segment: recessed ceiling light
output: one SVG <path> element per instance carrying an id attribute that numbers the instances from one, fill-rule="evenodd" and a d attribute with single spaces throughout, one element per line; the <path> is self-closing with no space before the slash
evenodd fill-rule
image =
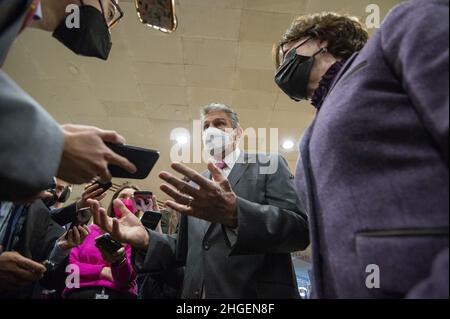
<path id="1" fill-rule="evenodd" d="M 292 140 L 287 140 L 285 141 L 284 141 L 282 145 L 283 149 L 288 150 L 292 150 L 294 148 L 295 144 Z"/>

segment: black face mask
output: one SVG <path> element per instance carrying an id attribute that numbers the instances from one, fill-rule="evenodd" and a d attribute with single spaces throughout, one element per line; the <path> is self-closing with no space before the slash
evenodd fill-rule
<path id="1" fill-rule="evenodd" d="M 321 49 L 312 56 L 303 56 L 296 53 L 297 49 L 308 41 L 309 39 L 300 44 L 300 45 L 292 49 L 287 55 L 283 63 L 276 72 L 275 81 L 281 90 L 292 99 L 297 102 L 308 99 L 308 87 L 311 71 L 315 61 L 315 56 L 320 53 L 325 51 L 327 49 Z"/>
<path id="2" fill-rule="evenodd" d="M 94 7 L 84 4 L 79 7 L 80 17 L 80 28 L 67 28 L 65 18 L 52 35 L 76 54 L 89 57 L 96 57 L 105 60 L 107 60 L 112 47 L 111 36 L 103 13 Z"/>
<path id="3" fill-rule="evenodd" d="M 49 197 L 47 197 L 43 199 L 42 200 L 47 208 L 50 208 L 57 203 L 58 199 L 58 195 L 57 195 L 55 190 L 54 189 L 50 190 L 47 190 L 47 192 L 49 192 L 53 195 Z"/>

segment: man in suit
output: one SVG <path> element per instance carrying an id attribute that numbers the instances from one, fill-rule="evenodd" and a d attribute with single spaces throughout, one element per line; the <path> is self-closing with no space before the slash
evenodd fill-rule
<path id="1" fill-rule="evenodd" d="M 87 226 L 74 228 L 68 231 L 65 230 L 52 219 L 49 211 L 42 201 L 38 200 L 31 204 L 24 205 L 16 204 L 11 207 L 12 213 L 9 223 L 13 223 L 17 226 L 6 233 L 0 244 L 0 298 L 31 298 L 36 283 L 39 279 L 44 288 L 62 290 L 66 276 L 65 271 L 66 261 L 71 249 L 81 244 L 89 233 Z M 55 264 L 53 268 L 47 269 L 41 264 L 48 259 Z"/>
<path id="2" fill-rule="evenodd" d="M 120 241 L 131 243 L 137 250 L 136 264 L 140 271 L 158 274 L 162 272 L 173 273 L 176 267 L 186 266 L 181 298 L 299 298 L 290 252 L 306 249 L 309 243 L 307 217 L 296 195 L 292 175 L 285 160 L 279 155 L 252 155 L 241 152 L 238 147 L 242 133 L 236 113 L 225 105 L 211 104 L 203 109 L 204 137 L 205 148 L 213 157 L 206 172 L 201 175 L 181 164 L 172 164 L 173 168 L 193 182 L 187 183 L 166 172 L 161 173 L 160 177 L 172 186 L 162 185 L 161 189 L 177 201 L 167 201 L 167 206 L 183 214 L 177 236 L 170 236 L 146 230 L 135 221 L 119 201 L 114 204 L 129 216 L 120 224 L 107 218 L 104 211 L 98 208 L 98 204 L 93 205 L 95 220 L 98 224 Z M 267 167 L 273 167 L 274 171 L 266 171 Z"/>
<path id="3" fill-rule="evenodd" d="M 108 164 L 116 164 L 130 171 L 135 171 L 134 165 L 124 158 L 111 151 L 103 142 L 124 143 L 125 139 L 115 132 L 102 130 L 94 127 L 70 125 L 60 126 L 42 107 L 0 70 L 0 200 L 11 200 L 26 199 L 37 196 L 40 191 L 47 189 L 51 186 L 55 175 L 69 182 L 78 184 L 86 182 L 99 175 L 106 180 L 112 178 L 107 168 Z M 43 15 L 38 15 L 39 1 L 34 0 L 18 1 L 6 0 L 0 2 L 0 64 L 1 66 L 16 36 L 36 17 L 40 22 L 34 25 L 48 31 L 57 30 L 58 39 L 71 49 L 74 49 L 73 44 L 82 34 L 78 32 L 75 36 L 64 28 L 64 22 L 67 14 L 62 4 L 79 3 L 75 1 L 44 0 L 41 2 Z M 110 35 L 98 2 L 93 0 L 86 0 L 84 7 L 89 8 L 89 17 L 93 16 L 105 23 L 102 39 Z M 84 41 L 82 45 L 92 45 L 88 48 L 77 48 L 79 54 L 81 49 L 86 55 L 95 56 L 95 43 L 100 41 L 90 41 Z M 88 19 L 83 19 L 83 30 L 88 30 L 91 24 Z M 92 10 L 98 11 L 98 16 L 92 14 Z M 89 34 L 97 34 L 97 28 Z M 95 27 L 102 24 L 94 23 Z"/>
<path id="4" fill-rule="evenodd" d="M 314 277 L 314 294 L 321 298 L 449 298 L 449 35 L 449 2 L 444 0 L 407 0 L 390 12 L 381 27 L 360 52 L 353 55 L 338 73 L 329 73 L 322 82 L 330 86 L 321 89 L 320 99 L 314 99 L 318 114 L 304 135 L 301 145 L 301 156 L 297 170 L 297 187 L 304 196 L 311 223 Z M 326 42 L 327 36 L 340 35 L 336 30 L 326 31 L 326 25 L 337 27 L 340 23 L 322 23 L 324 15 L 299 17 L 284 38 L 296 32 L 298 37 L 285 45 L 284 52 L 297 47 L 297 54 L 308 57 L 327 46 L 326 52 L 334 53 L 333 45 L 338 45 L 342 53 L 346 39 Z M 284 88 L 302 85 L 288 80 L 280 82 Z M 309 80 L 310 88 L 313 79 L 319 77 L 311 72 Z M 298 46 L 294 42 L 304 43 L 308 39 L 309 45 Z M 310 34 L 309 22 L 317 29 Z M 336 15 L 342 22 L 344 17 Z"/>

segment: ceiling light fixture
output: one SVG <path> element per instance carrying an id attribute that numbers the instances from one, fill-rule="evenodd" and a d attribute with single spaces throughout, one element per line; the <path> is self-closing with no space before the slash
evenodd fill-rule
<path id="1" fill-rule="evenodd" d="M 292 140 L 285 140 L 287 141 L 283 142 L 282 146 L 284 150 L 292 150 L 294 148 L 295 144 Z"/>

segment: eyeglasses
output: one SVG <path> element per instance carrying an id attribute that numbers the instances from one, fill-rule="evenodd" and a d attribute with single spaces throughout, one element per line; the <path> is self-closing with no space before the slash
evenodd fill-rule
<path id="1" fill-rule="evenodd" d="M 306 40 L 302 42 L 298 45 L 292 48 L 288 51 L 286 53 L 283 49 L 283 46 L 281 46 L 281 55 L 282 53 L 281 60 L 281 64 L 282 64 L 287 60 L 291 59 L 296 53 L 297 49 L 307 43 L 312 38 L 307 38 Z"/>
<path id="2" fill-rule="evenodd" d="M 112 29 L 124 16 L 123 10 L 121 8 L 118 3 L 118 0 L 112 0 L 108 1 L 113 5 L 108 7 L 108 11 L 105 11 L 102 1 L 103 0 L 99 0 L 102 11 L 104 15 L 109 29 Z"/>

